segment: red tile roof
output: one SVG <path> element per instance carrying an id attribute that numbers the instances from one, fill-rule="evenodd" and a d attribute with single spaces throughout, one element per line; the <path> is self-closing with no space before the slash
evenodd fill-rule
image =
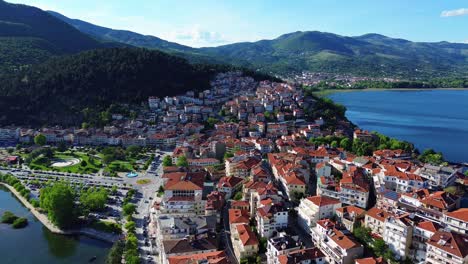
<path id="1" fill-rule="evenodd" d="M 445 214 L 449 217 L 453 218 L 466 222 L 468 222 L 468 208 L 461 208 L 452 212 L 448 212 Z"/>
<path id="2" fill-rule="evenodd" d="M 229 209 L 229 224 L 240 223 L 249 223 L 250 219 L 250 215 L 248 211 L 237 209 Z"/>
<path id="3" fill-rule="evenodd" d="M 468 243 L 468 238 L 467 236 L 451 232 L 437 231 L 428 241 L 427 243 L 441 250 L 464 259 L 468 254 L 468 247 L 466 246 Z"/>
<path id="4" fill-rule="evenodd" d="M 239 235 L 239 237 L 243 245 L 246 246 L 258 245 L 259 243 L 257 238 L 254 232 L 252 232 L 252 231 L 248 225 L 249 224 L 240 224 L 235 226 Z"/>
<path id="5" fill-rule="evenodd" d="M 324 196 L 312 196 L 305 198 L 310 201 L 319 207 L 324 206 L 335 204 L 339 204 L 341 203 L 339 200 Z"/>

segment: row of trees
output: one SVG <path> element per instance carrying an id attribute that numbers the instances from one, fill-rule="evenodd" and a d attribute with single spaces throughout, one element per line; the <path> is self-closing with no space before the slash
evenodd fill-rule
<path id="1" fill-rule="evenodd" d="M 175 165 L 179 167 L 187 167 L 189 166 L 187 157 L 184 155 L 183 155 L 179 157 L 178 158 Z M 167 155 L 165 156 L 164 157 L 162 163 L 164 167 L 173 166 L 172 158 L 168 155 Z"/>

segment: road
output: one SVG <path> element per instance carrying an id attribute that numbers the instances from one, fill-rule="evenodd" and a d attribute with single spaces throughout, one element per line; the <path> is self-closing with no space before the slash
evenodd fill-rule
<path id="1" fill-rule="evenodd" d="M 226 253 L 228 256 L 231 262 L 229 263 L 237 264 L 238 262 L 236 257 L 234 253 L 232 244 L 231 237 L 229 222 L 229 215 L 228 211 L 230 206 L 228 201 L 222 211 L 223 230 L 221 236 L 221 237 L 226 248 Z"/>

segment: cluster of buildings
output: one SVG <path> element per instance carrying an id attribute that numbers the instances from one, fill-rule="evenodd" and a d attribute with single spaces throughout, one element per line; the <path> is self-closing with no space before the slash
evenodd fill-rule
<path id="1" fill-rule="evenodd" d="M 211 89 L 199 93 L 189 92 L 180 96 L 148 99 L 149 109 L 135 120 L 116 119 L 115 124 L 102 130 L 71 130 L 68 134 L 52 129 L 43 129 L 30 134 L 43 133 L 49 142 L 68 141 L 73 144 L 99 145 L 104 144 L 155 146 L 173 150 L 171 157 L 174 164 L 182 156 L 187 157 L 188 167 L 166 166 L 162 176 L 164 191 L 152 206 L 150 230 L 158 251 L 160 263 L 230 263 L 233 259 L 265 262 L 269 264 L 304 263 L 385 263 L 385 259 L 366 256 L 366 248 L 353 237 L 353 231 L 359 226 L 370 228 L 373 239 L 383 239 L 398 261 L 409 259 L 415 262 L 460 264 L 468 263 L 468 209 L 461 207 L 461 197 L 445 191 L 449 187 L 464 181 L 463 168 L 455 166 L 435 166 L 412 160 L 411 154 L 401 150 L 377 150 L 370 156 L 357 156 L 341 148 L 311 143 L 308 139 L 330 135 L 344 136 L 363 142 L 373 142 L 374 135 L 366 131 L 338 129 L 331 131 L 324 129 L 327 120 L 309 118 L 304 110 L 315 106 L 314 99 L 304 96 L 302 89 L 290 84 L 265 81 L 257 82 L 236 72 L 218 75 L 211 83 Z M 0 140 L 24 142 L 24 128 L 1 128 Z"/>
<path id="2" fill-rule="evenodd" d="M 161 248 L 161 261 L 175 255 L 189 255 L 194 259 L 200 254 L 222 255 L 227 262 L 232 254 L 238 261 L 248 259 L 253 262 L 260 255 L 268 263 L 386 263 L 385 259 L 366 256 L 365 247 L 353 235 L 354 228 L 361 226 L 370 228 L 373 239 L 383 239 L 398 261 L 409 259 L 415 262 L 450 263 L 466 263 L 468 255 L 463 247 L 468 233 L 468 209 L 461 208 L 460 197 L 445 191 L 447 187 L 455 185 L 463 176 L 463 168 L 455 166 L 435 166 L 412 160 L 411 154 L 401 150 L 377 150 L 370 156 L 357 156 L 340 148 L 324 145 L 318 146 L 309 142 L 309 138 L 348 134 L 344 131 L 331 132 L 323 129 L 326 119 L 309 120 L 303 111 L 315 103 L 292 85 L 265 81 L 258 84 L 256 89 L 247 90 L 225 102 L 215 110 L 217 122 L 212 126 L 179 139 L 172 154 L 173 162 L 182 156 L 188 157 L 189 168 L 167 167 L 163 176 L 165 193 L 154 207 L 156 226 L 163 226 L 166 218 L 187 217 L 204 220 L 193 229 L 193 233 L 165 240 L 163 235 L 155 234 Z M 356 129 L 349 137 L 362 142 L 373 142 L 374 134 Z M 176 254 L 172 245 L 173 240 L 198 246 Z M 233 250 L 219 250 L 221 241 Z M 215 263 L 220 258 L 207 259 L 207 263 Z M 216 231 L 225 228 L 225 237 Z M 206 229 L 207 222 L 216 223 Z M 310 243 L 303 243 L 305 239 L 311 239 Z"/>
<path id="3" fill-rule="evenodd" d="M 400 79 L 390 78 L 382 78 L 362 77 L 343 74 L 324 73 L 318 72 L 301 72 L 303 73 L 291 76 L 291 81 L 302 84 L 308 86 L 315 86 L 319 84 L 324 83 L 330 86 L 335 86 L 352 87 L 356 83 L 362 81 L 375 81 L 396 82 Z"/>

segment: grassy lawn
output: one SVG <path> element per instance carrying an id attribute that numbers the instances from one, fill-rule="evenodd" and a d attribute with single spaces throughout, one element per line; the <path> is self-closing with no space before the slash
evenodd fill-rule
<path id="1" fill-rule="evenodd" d="M 65 152 L 54 152 L 54 159 L 68 160 L 71 159 L 79 159 L 80 163 L 74 165 L 63 167 L 52 167 L 50 162 L 45 162 L 38 158 L 30 164 L 31 169 L 42 170 L 50 170 L 62 172 L 81 173 L 97 173 L 102 166 L 101 160 L 95 157 L 91 158 L 85 153 L 81 152 L 73 152 L 67 151 Z M 85 165 L 83 167 L 83 160 Z"/>
<path id="2" fill-rule="evenodd" d="M 151 180 L 149 179 L 140 179 L 136 181 L 137 184 L 141 184 L 142 185 L 151 183 Z"/>
<path id="3" fill-rule="evenodd" d="M 105 171 L 110 172 L 110 171 L 123 172 L 129 172 L 135 170 L 129 161 L 125 161 L 115 160 L 117 161 L 112 161 L 105 169 Z"/>

